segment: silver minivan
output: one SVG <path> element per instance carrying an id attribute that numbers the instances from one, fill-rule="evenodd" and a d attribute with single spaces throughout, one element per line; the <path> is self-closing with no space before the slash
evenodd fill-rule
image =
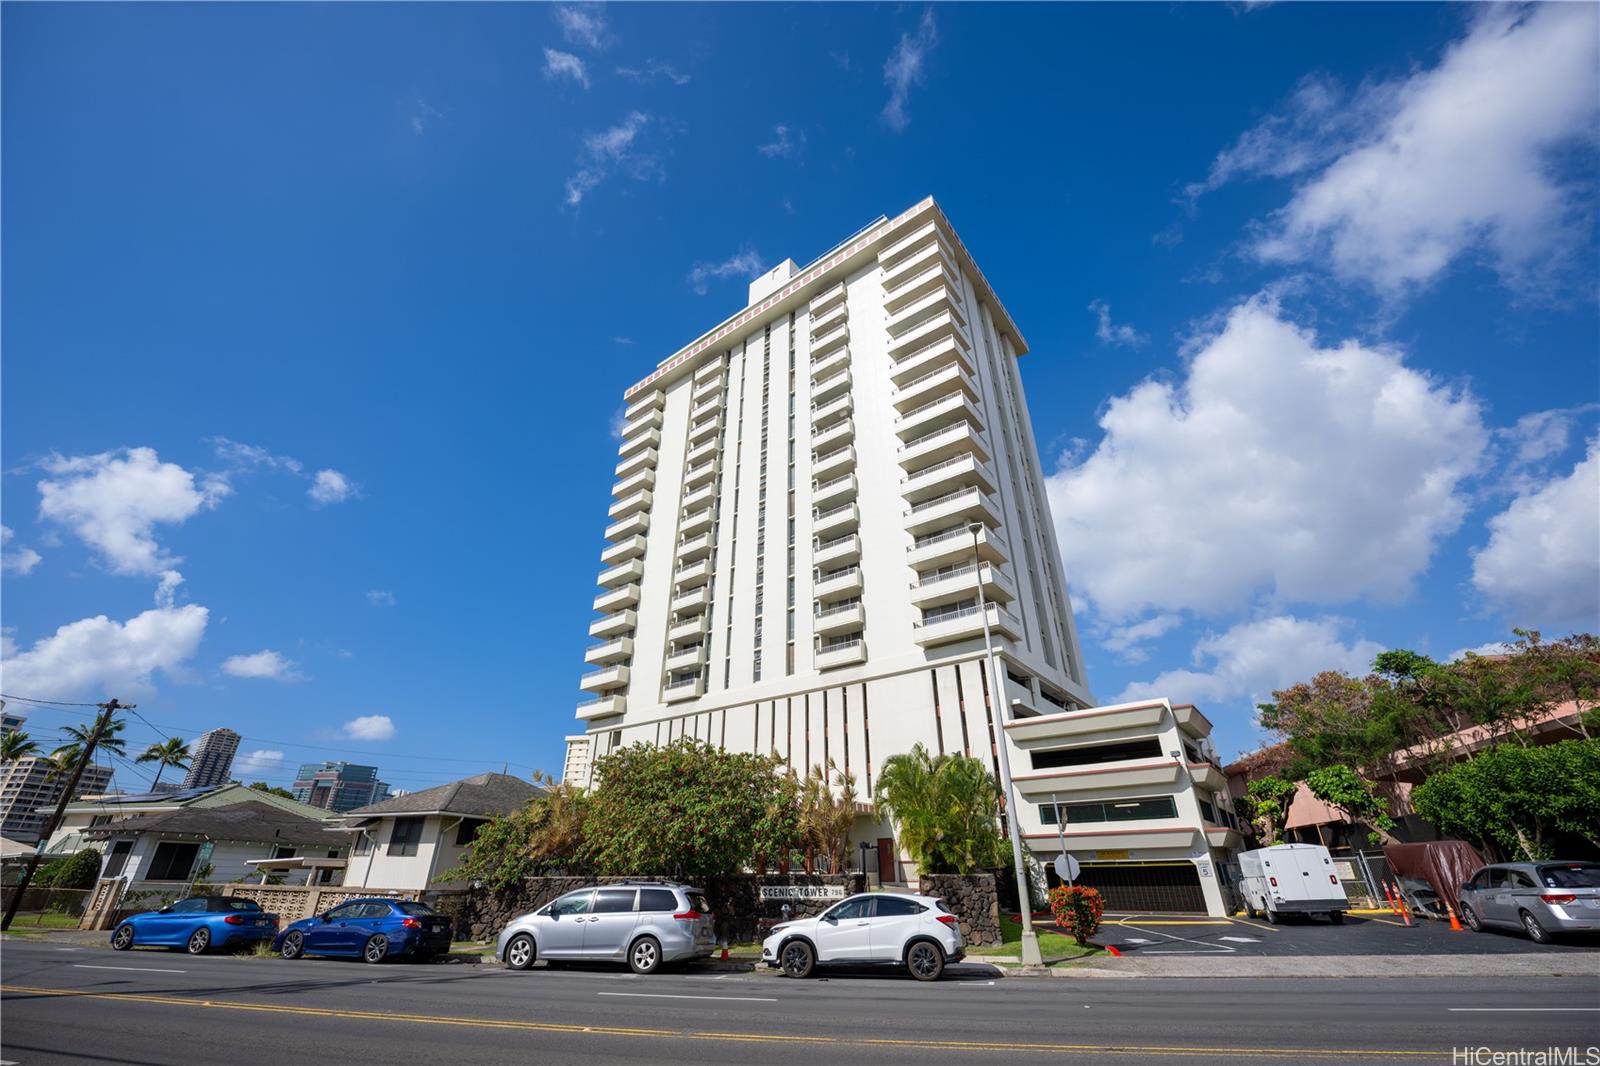
<path id="1" fill-rule="evenodd" d="M 626 961 L 636 974 L 651 974 L 667 963 L 711 956 L 715 946 L 712 912 L 702 890 L 682 884 L 656 881 L 618 883 L 582 889 L 562 896 L 535 911 L 513 919 L 498 936 L 495 954 L 512 969 L 525 970 L 536 961 Z"/>
<path id="2" fill-rule="evenodd" d="M 1484 867 L 1461 886 L 1459 904 L 1462 919 L 1476 932 L 1494 926 L 1523 929 L 1536 943 L 1545 944 L 1558 934 L 1600 932 L 1600 863 L 1578 861 L 1497 864 Z"/>

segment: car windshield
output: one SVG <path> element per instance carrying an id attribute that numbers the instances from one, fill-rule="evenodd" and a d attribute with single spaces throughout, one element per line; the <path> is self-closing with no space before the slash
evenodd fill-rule
<path id="1" fill-rule="evenodd" d="M 261 911 L 260 904 L 254 900 L 234 897 L 214 899 L 210 909 L 218 911 Z"/>
<path id="2" fill-rule="evenodd" d="M 1540 866 L 1539 871 L 1540 877 L 1546 887 L 1567 888 L 1600 888 L 1600 864 L 1562 864 Z"/>
<path id="3" fill-rule="evenodd" d="M 432 908 L 423 903 L 406 901 L 396 903 L 395 906 L 403 913 L 410 916 L 431 916 L 436 913 Z"/>

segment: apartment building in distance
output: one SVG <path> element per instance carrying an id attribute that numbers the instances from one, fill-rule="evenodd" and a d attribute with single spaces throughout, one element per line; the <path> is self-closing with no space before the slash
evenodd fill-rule
<path id="1" fill-rule="evenodd" d="M 332 761 L 319 764 L 302 764 L 291 787 L 294 798 L 301 803 L 333 812 L 342 813 L 382 801 L 390 797 L 389 786 L 378 779 L 378 768 L 371 766 Z"/>
<path id="2" fill-rule="evenodd" d="M 32 845 L 38 842 L 69 780 L 67 775 L 51 777 L 54 765 L 46 756 L 26 756 L 5 765 L 0 770 L 0 836 Z M 113 776 L 113 768 L 102 765 L 88 765 L 84 770 L 76 791 L 77 796 L 104 793 Z"/>
<path id="3" fill-rule="evenodd" d="M 183 789 L 209 788 L 223 784 L 229 780 L 233 764 L 241 739 L 240 735 L 230 729 L 218 728 L 201 735 L 190 747 L 190 764 L 182 784 Z"/>
<path id="4" fill-rule="evenodd" d="M 0 702 L 0 736 L 21 730 L 26 722 L 27 716 L 10 712 L 3 709 L 3 702 Z"/>
<path id="5" fill-rule="evenodd" d="M 834 761 L 868 797 L 884 759 L 914 746 L 978 756 L 998 772 L 998 743 L 1008 743 L 1016 777 L 1056 767 L 1042 749 L 1099 743 L 1094 731 L 1017 734 L 1013 722 L 1071 719 L 1092 711 L 1071 606 L 1018 367 L 1027 343 L 937 204 L 929 198 L 893 219 L 880 218 L 803 269 L 787 260 L 750 285 L 748 306 L 669 358 L 628 391 L 598 585 L 578 716 L 585 734 L 569 740 L 568 779 L 620 745 L 692 737 L 734 750 L 775 753 L 797 770 Z M 1068 848 L 1104 865 L 1165 861 L 1181 864 L 1189 909 L 1221 909 L 1197 803 L 1142 807 L 1170 830 L 1149 846 Z M 1058 851 L 1054 802 L 1037 789 L 1025 795 L 1018 821 L 1031 846 L 1047 859 Z M 855 838 L 875 846 L 883 881 L 913 877 L 887 826 L 862 817 Z M 984 621 L 993 633 L 1004 691 L 995 692 L 984 652 Z M 1174 718 L 1168 738 L 1153 724 L 1161 750 L 1183 752 Z M 1186 771 L 1168 782 L 1167 797 L 1191 787 Z"/>

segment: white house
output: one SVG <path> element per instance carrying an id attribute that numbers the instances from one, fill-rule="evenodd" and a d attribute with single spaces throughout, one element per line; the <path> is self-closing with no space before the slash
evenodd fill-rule
<path id="1" fill-rule="evenodd" d="M 216 883 L 238 880 L 256 874 L 255 860 L 310 856 L 325 862 L 318 871 L 324 883 L 333 883 L 348 845 L 328 832 L 323 819 L 307 818 L 264 802 L 252 801 L 211 807 L 192 807 L 119 819 L 85 828 L 81 834 L 86 843 L 102 845 L 106 856 L 102 877 L 120 877 L 130 882 L 158 882 L 181 884 L 200 879 Z"/>
<path id="2" fill-rule="evenodd" d="M 350 834 L 350 857 L 344 884 L 379 889 L 424 889 L 448 887 L 438 876 L 457 864 L 483 824 L 492 818 L 517 811 L 543 791 L 526 780 L 500 773 L 487 773 L 361 807 L 342 816 L 341 830 Z"/>

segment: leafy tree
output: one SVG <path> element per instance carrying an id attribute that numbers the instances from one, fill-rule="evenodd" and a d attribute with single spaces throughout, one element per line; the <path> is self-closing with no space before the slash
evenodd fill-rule
<path id="1" fill-rule="evenodd" d="M 281 787 L 271 786 L 265 781 L 258 781 L 248 784 L 250 789 L 293 800 L 295 797 L 291 791 Z"/>
<path id="2" fill-rule="evenodd" d="M 135 760 L 141 764 L 154 762 L 158 764 L 156 776 L 152 784 L 152 788 L 158 785 L 165 768 L 171 766 L 180 769 L 187 769 L 190 764 L 190 748 L 181 738 L 172 737 L 161 743 L 153 743 Z"/>
<path id="3" fill-rule="evenodd" d="M 1246 787 L 1246 794 L 1238 802 L 1239 809 L 1254 829 L 1259 840 L 1267 847 L 1277 844 L 1287 818 L 1289 805 L 1297 788 L 1296 782 L 1272 774 L 1250 782 Z"/>
<path id="4" fill-rule="evenodd" d="M 1535 699 L 1543 711 L 1570 701 L 1577 709 L 1577 732 L 1589 740 L 1600 727 L 1600 637 L 1590 634 L 1573 634 L 1553 642 L 1544 642 L 1539 631 L 1516 629 L 1515 657 L 1522 667 Z"/>
<path id="5" fill-rule="evenodd" d="M 42 868 L 34 879 L 34 883 L 44 887 L 64 889 L 86 889 L 94 887 L 101 869 L 103 856 L 99 851 L 92 849 L 83 849 L 69 856 L 53 860 Z"/>
<path id="6" fill-rule="evenodd" d="M 29 734 L 21 730 L 15 730 L 0 737 L 0 764 L 8 764 L 26 757 L 37 755 L 40 750 L 37 743 L 30 738 Z"/>
<path id="7" fill-rule="evenodd" d="M 854 775 L 839 770 L 831 758 L 826 766 L 814 765 L 800 784 L 799 813 L 799 836 L 806 872 L 814 872 L 818 858 L 825 858 L 832 872 L 842 872 L 847 860 L 848 838 L 856 817 L 855 807 L 857 798 Z"/>
<path id="8" fill-rule="evenodd" d="M 594 770 L 598 786 L 590 797 L 582 854 L 598 873 L 704 878 L 738 871 L 763 856 L 788 854 L 798 842 L 797 817 L 792 802 L 786 817 L 775 800 L 787 789 L 774 757 L 724 751 L 688 737 L 662 747 L 634 744 L 596 760 Z"/>
<path id="9" fill-rule="evenodd" d="M 1005 865 L 1007 848 L 998 828 L 999 795 L 989 771 L 979 759 L 955 754 L 933 756 L 919 743 L 908 752 L 890 757 L 883 765 L 874 798 L 876 811 L 894 822 L 901 843 L 924 872 L 969 874 L 975 870 Z"/>
<path id="10" fill-rule="evenodd" d="M 536 774 L 534 780 L 546 790 L 529 801 L 522 809 L 491 820 L 480 827 L 467 854 L 457 866 L 440 874 L 441 880 L 480 882 L 497 891 L 506 891 L 529 877 L 561 873 L 572 874 L 588 873 L 581 857 L 588 807 L 587 797 L 571 783 L 556 784 L 547 777 Z"/>
<path id="11" fill-rule="evenodd" d="M 1346 765 L 1336 765 L 1312 771 L 1306 778 L 1306 784 L 1312 795 L 1326 803 L 1342 810 L 1352 821 L 1370 825 L 1384 834 L 1392 833 L 1397 824 L 1387 812 L 1385 802 L 1374 794 L 1370 786 Z M 1376 844 L 1382 840 L 1380 833 L 1371 833 L 1369 842 Z"/>
<path id="12" fill-rule="evenodd" d="M 81 753 L 79 749 L 69 747 L 55 750 L 47 759 L 46 780 L 69 779 Z"/>
<path id="13" fill-rule="evenodd" d="M 1600 842 L 1600 740 L 1572 740 L 1529 749 L 1515 744 L 1499 744 L 1469 760 L 1435 774 L 1412 792 L 1416 811 L 1438 828 L 1441 835 L 1459 837 L 1484 845 L 1492 854 L 1536 860 L 1551 857 L 1563 840 L 1582 839 L 1592 847 Z"/>

